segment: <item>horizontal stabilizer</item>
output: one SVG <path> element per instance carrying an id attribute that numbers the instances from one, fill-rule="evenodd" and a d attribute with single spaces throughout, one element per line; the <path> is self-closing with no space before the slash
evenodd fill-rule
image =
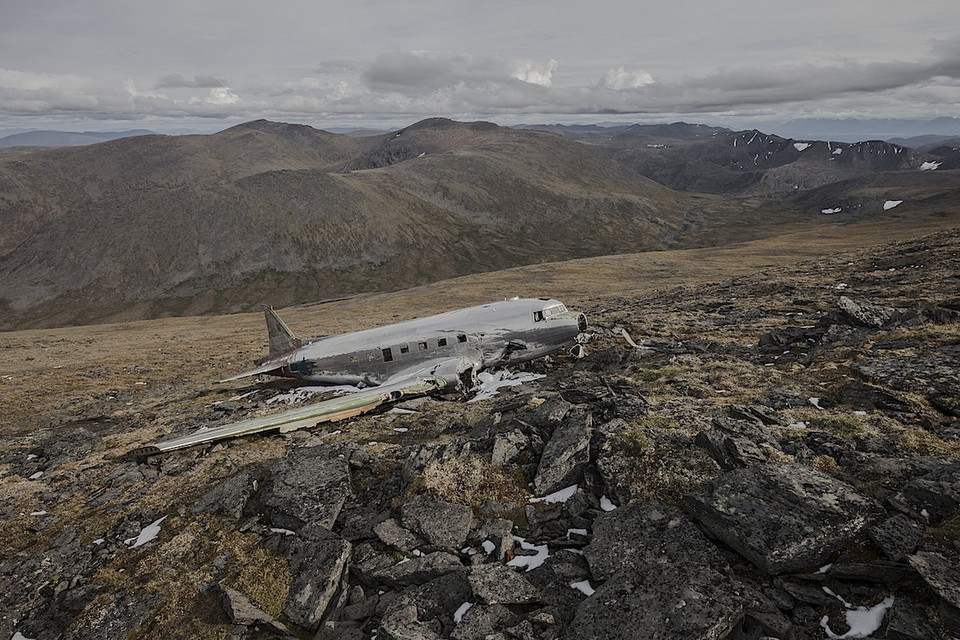
<path id="1" fill-rule="evenodd" d="M 264 374 L 281 368 L 288 363 L 281 361 L 271 361 L 260 366 L 255 369 L 247 371 L 225 379 L 219 380 L 220 383 L 228 382 L 247 377 Z"/>

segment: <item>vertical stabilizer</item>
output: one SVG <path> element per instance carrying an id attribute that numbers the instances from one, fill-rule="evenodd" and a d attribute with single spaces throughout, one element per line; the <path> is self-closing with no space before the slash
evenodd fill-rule
<path id="1" fill-rule="evenodd" d="M 280 317 L 275 312 L 270 306 L 263 306 L 268 331 L 269 343 L 270 357 L 285 353 L 301 346 L 301 340 L 295 336 Z"/>

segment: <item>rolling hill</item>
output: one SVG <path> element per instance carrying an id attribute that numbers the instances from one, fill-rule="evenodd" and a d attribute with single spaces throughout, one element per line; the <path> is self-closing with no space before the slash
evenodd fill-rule
<path id="1" fill-rule="evenodd" d="M 287 305 L 364 292 L 394 290 L 446 278 L 540 262 L 668 248 L 712 246 L 777 234 L 786 224 L 843 222 L 885 212 L 888 200 L 906 202 L 897 212 L 934 213 L 960 206 L 960 194 L 950 173 L 916 170 L 933 157 L 885 143 L 800 143 L 762 134 L 683 124 L 621 127 L 545 127 L 540 131 L 430 118 L 399 131 L 364 137 L 340 135 L 304 126 L 256 120 L 212 135 L 130 137 L 82 147 L 24 150 L 0 156 L 0 330 L 249 310 L 260 304 Z M 844 202 L 837 216 L 821 215 Z"/>

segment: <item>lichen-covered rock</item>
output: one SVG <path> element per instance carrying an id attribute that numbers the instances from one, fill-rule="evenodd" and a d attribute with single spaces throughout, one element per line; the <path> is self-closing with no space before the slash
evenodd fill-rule
<path id="1" fill-rule="evenodd" d="M 386 544 L 399 550 L 409 552 L 423 544 L 423 539 L 415 535 L 401 526 L 395 518 L 390 518 L 381 522 L 374 526 L 374 531 L 379 539 Z"/>
<path id="2" fill-rule="evenodd" d="M 577 607 L 575 617 L 562 637 L 569 640 L 634 640 L 640 638 L 654 640 L 673 640 L 679 638 L 694 640 L 718 640 L 725 638 L 743 614 L 745 598 L 741 595 L 739 586 L 724 575 L 708 567 L 694 563 L 686 564 L 665 559 L 660 561 L 643 559 L 631 564 L 631 569 L 616 572 Z"/>
<path id="3" fill-rule="evenodd" d="M 685 502 L 692 514 L 707 529 L 767 573 L 774 574 L 825 563 L 831 553 L 843 547 L 862 529 L 883 515 L 883 509 L 872 500 L 860 494 L 851 486 L 821 472 L 797 464 L 767 464 L 730 472 L 713 481 L 705 492 L 686 495 Z"/>
<path id="4" fill-rule="evenodd" d="M 345 593 L 346 580 L 351 550 L 350 543 L 330 533 L 326 540 L 294 540 L 288 543 L 289 564 L 293 582 L 288 592 L 283 612 L 290 620 L 303 627 L 314 629 L 340 604 Z"/>
<path id="5" fill-rule="evenodd" d="M 592 574 L 598 580 L 605 580 L 618 571 L 631 568 L 635 565 L 661 561 L 702 565 L 722 569 L 726 564 L 716 549 L 685 514 L 673 507 L 654 502 L 634 502 L 601 515 L 594 522 L 592 542 L 583 550 Z"/>
<path id="6" fill-rule="evenodd" d="M 272 476 L 264 489 L 261 504 L 263 511 L 276 526 L 297 530 L 311 523 L 331 530 L 351 490 L 349 464 L 330 447 L 318 446 L 295 450 L 286 458 L 273 467 Z"/>
<path id="7" fill-rule="evenodd" d="M 524 576 L 504 565 L 496 563 L 473 566 L 468 575 L 468 579 L 475 595 L 481 602 L 491 605 L 496 604 L 527 604 L 540 601 L 540 592 Z"/>
<path id="8" fill-rule="evenodd" d="M 916 550 L 923 536 L 925 528 L 919 521 L 901 514 L 896 514 L 889 518 L 868 528 L 867 532 L 870 537 L 891 561 L 897 562 Z"/>
<path id="9" fill-rule="evenodd" d="M 422 537 L 431 545 L 452 550 L 460 549 L 471 530 L 474 518 L 472 510 L 467 506 L 438 500 L 426 495 L 418 495 L 405 502 L 401 508 L 401 521 L 405 528 Z"/>
<path id="10" fill-rule="evenodd" d="M 725 637 L 742 616 L 746 598 L 740 594 L 739 587 L 724 573 L 727 565 L 717 550 L 685 515 L 676 508 L 657 503 L 634 502 L 602 515 L 594 523 L 593 539 L 584 552 L 595 581 L 605 581 L 577 607 L 575 616 L 565 633 L 564 638 L 691 638 L 716 639 Z"/>
<path id="11" fill-rule="evenodd" d="M 555 429 L 542 454 L 534 481 L 534 488 L 537 495 L 545 495 L 556 491 L 579 481 L 583 473 L 583 468 L 589 460 L 592 417 L 570 416 Z"/>
<path id="12" fill-rule="evenodd" d="M 908 562 L 920 575 L 936 594 L 940 596 L 946 603 L 955 608 L 960 608 L 960 571 L 941 553 L 930 551 L 920 551 L 907 558 Z"/>
<path id="13" fill-rule="evenodd" d="M 406 586 L 426 583 L 448 573 L 467 570 L 458 557 L 446 552 L 438 551 L 427 555 L 404 559 L 392 565 L 370 571 L 370 578 L 389 586 Z"/>
<path id="14" fill-rule="evenodd" d="M 838 308 L 851 319 L 858 323 L 871 328 L 879 328 L 895 321 L 903 316 L 903 312 L 891 307 L 864 302 L 857 302 L 846 296 L 841 296 L 838 301 Z"/>
<path id="15" fill-rule="evenodd" d="M 225 480 L 207 492 L 191 509 L 193 514 L 206 513 L 218 514 L 234 518 L 240 518 L 250 498 L 256 491 L 256 480 L 252 471 L 244 470 Z"/>

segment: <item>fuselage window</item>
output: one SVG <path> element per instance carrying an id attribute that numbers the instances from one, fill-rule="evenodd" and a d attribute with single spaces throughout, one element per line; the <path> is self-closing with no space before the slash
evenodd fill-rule
<path id="1" fill-rule="evenodd" d="M 441 338 L 439 339 L 438 340 L 438 347 L 442 347 L 447 345 L 447 339 L 445 338 Z"/>
<path id="2" fill-rule="evenodd" d="M 422 351 L 427 349 L 427 342 L 425 341 L 420 341 L 422 342 L 418 342 L 418 349 Z"/>
<path id="3" fill-rule="evenodd" d="M 459 334 L 457 338 L 459 343 L 463 343 L 467 341 L 467 339 L 466 335 L 462 334 Z"/>
<path id="4" fill-rule="evenodd" d="M 391 348 L 383 348 L 382 353 L 384 362 L 391 362 L 393 359 L 392 351 Z"/>
<path id="5" fill-rule="evenodd" d="M 404 345 L 400 347 L 400 352 L 401 354 L 405 354 L 409 352 L 409 347 L 408 345 Z"/>

